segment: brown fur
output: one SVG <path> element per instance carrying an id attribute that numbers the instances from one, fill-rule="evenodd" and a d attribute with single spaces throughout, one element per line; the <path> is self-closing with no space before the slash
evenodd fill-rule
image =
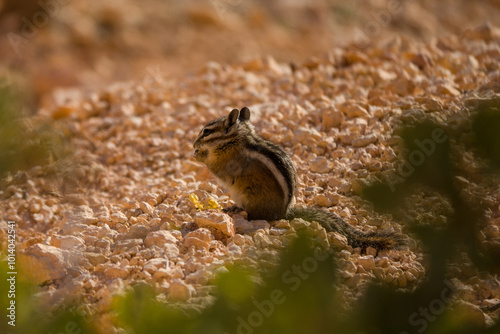
<path id="1" fill-rule="evenodd" d="M 354 228 L 338 217 L 325 211 L 309 207 L 303 208 L 291 207 L 293 196 L 296 186 L 296 173 L 291 160 L 287 153 L 277 145 L 257 134 L 249 121 L 251 111 L 246 107 L 241 110 L 233 109 L 229 115 L 209 122 L 201 131 L 194 144 L 196 159 L 204 163 L 229 191 L 237 206 L 246 211 L 250 220 L 260 219 L 269 220 L 301 218 L 308 221 L 315 221 L 321 224 L 328 231 L 335 231 L 347 237 L 349 244 L 353 247 L 372 247 L 378 249 L 390 249 L 399 248 L 406 244 L 404 237 L 398 234 L 381 232 L 375 232 L 365 233 Z"/>

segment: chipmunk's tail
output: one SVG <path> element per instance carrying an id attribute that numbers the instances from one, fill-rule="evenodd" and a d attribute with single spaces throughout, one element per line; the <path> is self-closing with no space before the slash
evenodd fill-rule
<path id="1" fill-rule="evenodd" d="M 347 223 L 341 218 L 329 212 L 323 210 L 310 207 L 292 207 L 287 211 L 286 219 L 291 220 L 295 218 L 300 218 L 310 222 L 315 221 L 323 226 L 327 232 L 337 232 L 345 236 L 349 244 L 354 248 L 359 247 L 363 248 L 372 247 L 378 250 L 389 249 L 399 249 L 403 247 L 407 244 L 407 240 L 403 235 L 389 232 L 364 232 L 357 229 Z"/>

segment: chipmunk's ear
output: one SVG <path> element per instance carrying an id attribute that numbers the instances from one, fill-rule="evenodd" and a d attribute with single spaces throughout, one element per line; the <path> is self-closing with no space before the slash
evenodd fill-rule
<path id="1" fill-rule="evenodd" d="M 251 113 L 248 107 L 244 107 L 240 110 L 239 119 L 242 121 L 248 121 L 250 119 Z"/>
<path id="2" fill-rule="evenodd" d="M 228 128 L 235 124 L 237 121 L 240 114 L 240 111 L 237 109 L 233 109 L 229 114 L 226 119 L 226 125 Z"/>

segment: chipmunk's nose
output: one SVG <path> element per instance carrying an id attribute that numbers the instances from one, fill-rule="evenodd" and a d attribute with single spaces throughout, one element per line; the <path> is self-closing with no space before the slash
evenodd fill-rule
<path id="1" fill-rule="evenodd" d="M 197 161 L 204 162 L 207 157 L 208 152 L 203 150 L 195 149 L 194 153 L 194 157 Z"/>

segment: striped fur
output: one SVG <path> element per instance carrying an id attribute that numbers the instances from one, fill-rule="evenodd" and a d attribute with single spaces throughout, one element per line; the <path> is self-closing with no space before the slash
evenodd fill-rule
<path id="1" fill-rule="evenodd" d="M 379 249 L 386 249 L 399 248 L 405 244 L 404 238 L 399 234 L 377 233 L 365 233 L 354 228 L 338 217 L 325 211 L 309 207 L 303 208 L 291 207 L 297 182 L 295 169 L 289 156 L 281 147 L 257 134 L 253 126 L 250 122 L 250 110 L 246 107 L 239 110 L 234 108 L 228 116 L 210 121 L 200 132 L 194 144 L 196 159 L 206 164 L 209 169 L 228 190 L 237 207 L 246 211 L 251 219 L 260 219 L 269 220 L 301 218 L 308 221 L 316 221 L 325 227 L 328 232 L 334 231 L 346 236 L 351 246 L 365 248 L 370 246 Z"/>

